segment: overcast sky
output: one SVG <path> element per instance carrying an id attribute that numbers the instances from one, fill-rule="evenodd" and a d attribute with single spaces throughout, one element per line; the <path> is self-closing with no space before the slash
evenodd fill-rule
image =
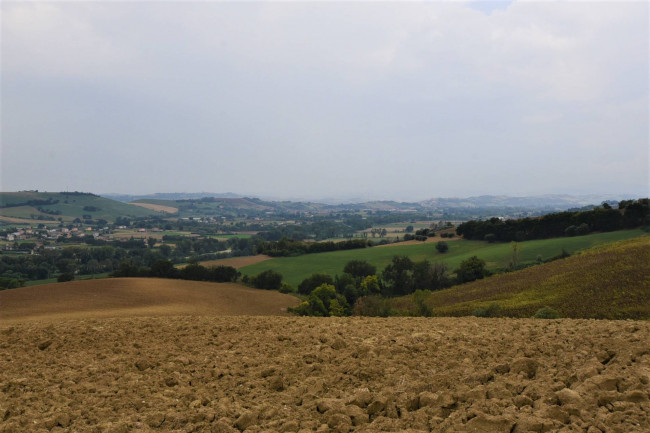
<path id="1" fill-rule="evenodd" d="M 527 195 L 550 193 L 649 194 L 648 2 L 517 1 L 511 2 L 473 2 L 457 1 L 417 3 L 349 2 L 2 2 L 1 90 L 2 118 L 0 190 L 75 190 L 99 193 L 227 192 L 284 198 L 364 197 L 404 200 L 488 194 Z"/>

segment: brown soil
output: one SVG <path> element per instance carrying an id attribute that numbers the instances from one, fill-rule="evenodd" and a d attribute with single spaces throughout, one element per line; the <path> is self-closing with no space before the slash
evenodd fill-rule
<path id="1" fill-rule="evenodd" d="M 129 204 L 142 207 L 145 208 L 159 212 L 173 214 L 178 212 L 178 208 L 168 206 L 160 205 L 149 203 L 140 203 L 130 202 L 132 203 L 127 203 Z"/>
<path id="2" fill-rule="evenodd" d="M 263 255 L 259 254 L 254 256 L 235 257 L 224 259 L 214 260 L 201 262 L 200 264 L 207 267 L 210 266 L 231 266 L 238 269 L 239 268 L 261 262 L 267 260 L 271 259 L 271 257 L 267 255 Z"/>
<path id="3" fill-rule="evenodd" d="M 621 321 L 448 318 L 334 318 L 185 316 L 175 317 L 106 318 L 0 324 L 0 432 L 155 432 L 351 432 L 409 431 L 458 432 L 550 432 L 625 433 L 650 431 L 650 322 Z"/>
<path id="4" fill-rule="evenodd" d="M 31 320 L 40 320 L 54 318 L 70 318 L 167 315 L 269 315 L 286 314 L 286 308 L 298 304 L 298 298 L 276 292 L 254 289 L 235 284 L 230 284 L 160 279 L 126 278 L 76 281 L 65 283 L 51 284 L 0 291 L 0 321 Z"/>
<path id="5" fill-rule="evenodd" d="M 35 222 L 39 220 L 27 219 L 19 218 L 4 216 L 0 215 L 0 221 L 11 223 L 22 224 L 30 224 Z"/>

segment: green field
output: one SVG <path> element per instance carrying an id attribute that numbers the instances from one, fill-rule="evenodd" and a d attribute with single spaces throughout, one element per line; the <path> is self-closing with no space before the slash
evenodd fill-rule
<path id="1" fill-rule="evenodd" d="M 99 273 L 92 275 L 80 275 L 75 277 L 75 280 L 82 280 L 95 279 L 108 278 L 110 273 L 106 272 L 104 273 Z M 45 284 L 56 283 L 58 278 L 54 277 L 54 278 L 45 279 L 41 280 L 31 280 L 25 282 L 25 286 L 33 286 Z"/>
<path id="2" fill-rule="evenodd" d="M 295 287 L 304 279 L 314 273 L 340 274 L 346 263 L 351 260 L 365 260 L 376 266 L 380 272 L 395 255 L 406 255 L 416 262 L 426 259 L 432 262 L 445 262 L 452 271 L 464 260 L 475 255 L 486 261 L 490 269 L 503 268 L 511 257 L 511 244 L 490 244 L 482 241 L 448 240 L 449 250 L 446 254 L 437 253 L 434 243 L 403 245 L 398 244 L 380 247 L 304 255 L 295 257 L 276 258 L 241 268 L 240 271 L 245 275 L 254 275 L 268 269 L 272 269 L 282 274 L 285 281 Z M 620 231 L 594 234 L 583 236 L 530 241 L 520 243 L 521 250 L 520 259 L 521 264 L 533 263 L 539 254 L 544 260 L 557 255 L 564 249 L 569 253 L 599 245 L 640 236 L 646 233 L 641 230 Z"/>
<path id="3" fill-rule="evenodd" d="M 426 301 L 436 316 L 459 316 L 470 315 L 479 308 L 485 309 L 493 305 L 499 305 L 502 315 L 513 317 L 531 317 L 541 308 L 547 306 L 559 312 L 560 317 L 615 319 L 650 319 L 650 235 L 591 248 L 569 258 L 472 282 L 432 293 Z M 399 311 L 413 310 L 412 295 L 391 300 L 392 307 Z"/>
<path id="4" fill-rule="evenodd" d="M 117 217 L 143 217 L 158 214 L 155 211 L 93 195 L 85 194 L 42 192 L 20 192 L 0 193 L 0 205 L 25 203 L 30 200 L 50 200 L 59 202 L 51 204 L 26 205 L 0 208 L 0 215 L 15 218 L 31 219 L 31 215 L 42 215 L 56 219 L 60 217 L 65 221 L 71 221 L 89 214 L 93 219 L 102 219 L 113 222 Z M 40 207 L 44 210 L 61 213 L 56 215 L 40 212 L 36 207 Z M 42 223 L 47 225 L 53 221 L 41 220 L 34 220 L 34 224 Z M 91 206 L 99 209 L 95 211 L 89 211 L 82 209 L 86 206 Z"/>

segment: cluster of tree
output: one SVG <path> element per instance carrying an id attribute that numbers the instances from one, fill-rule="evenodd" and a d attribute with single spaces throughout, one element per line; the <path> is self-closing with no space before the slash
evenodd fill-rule
<path id="1" fill-rule="evenodd" d="M 455 284 L 473 281 L 489 275 L 484 261 L 475 256 L 463 261 L 455 272 L 457 277 L 453 278 L 449 275 L 447 266 L 443 263 L 432 263 L 427 260 L 416 262 L 405 256 L 395 256 L 389 265 L 378 275 L 374 266 L 364 261 L 352 261 L 347 263 L 341 275 L 337 275 L 333 278 L 326 274 L 313 274 L 298 285 L 298 293 L 307 297 L 300 305 L 290 310 L 300 315 L 330 316 L 347 315 L 371 311 L 381 311 L 377 315 L 382 315 L 387 305 L 381 298 L 393 297 L 419 293 L 418 299 L 423 300 L 425 292 L 442 289 Z M 430 315 L 424 302 L 416 303 L 422 315 Z M 281 285 L 281 275 L 275 273 L 279 280 L 276 285 Z"/>
<path id="2" fill-rule="evenodd" d="M 22 202 L 4 203 L 0 204 L 0 208 L 5 208 L 25 206 L 30 206 L 34 207 L 46 205 L 52 205 L 57 204 L 60 200 L 49 198 L 47 199 L 37 199 L 29 200 Z"/>
<path id="3" fill-rule="evenodd" d="M 13 254 L 0 254 L 0 277 L 29 281 L 52 278 L 62 274 L 75 274 L 88 275 L 115 271 L 123 261 L 135 267 L 149 267 L 158 260 L 166 259 L 163 247 L 154 249 L 146 248 L 146 244 L 142 240 L 138 239 L 125 242 L 119 246 L 112 245 L 96 246 L 73 246 L 57 249 L 40 248 L 36 254 L 17 255 Z"/>
<path id="4" fill-rule="evenodd" d="M 325 242 L 306 242 L 294 240 L 285 237 L 277 241 L 259 241 L 256 245 L 256 251 L 260 254 L 264 254 L 276 257 L 283 256 L 291 256 L 332 251 L 356 249 L 366 248 L 372 245 L 371 241 L 363 239 L 352 239 L 344 241 L 336 242 L 329 241 Z"/>
<path id="5" fill-rule="evenodd" d="M 551 213 L 538 218 L 526 218 L 514 220 L 502 220 L 496 217 L 485 221 L 468 221 L 459 225 L 456 230 L 457 234 L 467 239 L 486 240 L 490 242 L 500 242 L 519 241 L 557 237 L 581 235 L 590 233 L 611 231 L 637 227 L 650 224 L 650 208 L 648 199 L 641 199 L 634 201 L 623 201 L 619 203 L 619 209 L 613 209 L 609 204 L 586 211 Z"/>
<path id="6" fill-rule="evenodd" d="M 118 267 L 111 275 L 113 277 L 144 277 L 159 278 L 178 279 L 198 281 L 223 282 L 235 282 L 239 278 L 240 274 L 235 268 L 228 266 L 216 266 L 206 267 L 196 263 L 192 263 L 182 268 L 176 268 L 172 262 L 167 260 L 157 260 L 149 268 L 135 266 L 127 262 L 122 262 Z"/>

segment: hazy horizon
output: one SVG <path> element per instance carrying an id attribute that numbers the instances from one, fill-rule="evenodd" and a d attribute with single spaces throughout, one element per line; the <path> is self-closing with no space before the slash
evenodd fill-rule
<path id="1" fill-rule="evenodd" d="M 441 1 L 424 3 L 306 2 L 2 2 L 0 190 L 88 191 L 93 193 L 142 195 L 168 191 L 210 191 L 282 199 L 380 199 L 410 201 L 439 197 L 465 197 L 487 195 L 532 196 L 544 194 L 650 196 L 648 2 L 544 2 L 519 0 L 498 2 Z"/>

